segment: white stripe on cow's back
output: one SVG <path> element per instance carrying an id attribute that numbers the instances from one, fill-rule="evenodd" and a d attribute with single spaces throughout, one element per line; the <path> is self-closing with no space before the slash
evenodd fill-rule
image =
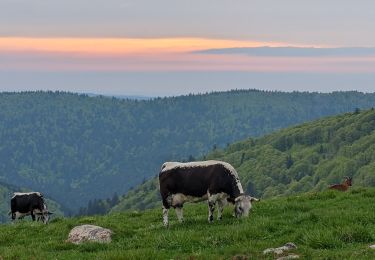
<path id="1" fill-rule="evenodd" d="M 237 187 L 239 189 L 240 193 L 244 193 L 243 190 L 242 185 L 241 185 L 237 171 L 235 170 L 233 166 L 226 162 L 214 160 L 207 160 L 209 161 L 204 161 L 188 162 L 184 163 L 180 162 L 164 162 L 161 168 L 161 172 L 163 172 L 178 168 L 189 168 L 202 167 L 215 165 L 219 164 L 224 166 L 227 170 L 229 170 L 230 174 L 235 178 Z"/>
<path id="2" fill-rule="evenodd" d="M 14 198 L 16 196 L 28 195 L 35 194 L 41 197 L 43 197 L 43 195 L 39 192 L 14 192 L 12 198 Z"/>

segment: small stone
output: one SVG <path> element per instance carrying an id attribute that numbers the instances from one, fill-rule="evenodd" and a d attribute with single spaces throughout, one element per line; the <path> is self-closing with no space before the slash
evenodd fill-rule
<path id="1" fill-rule="evenodd" d="M 80 225 L 82 226 L 77 226 L 72 229 L 69 234 L 68 237 L 67 241 L 75 244 L 79 244 L 85 242 L 90 242 L 107 243 L 111 242 L 111 236 L 113 232 L 111 230 L 103 228 L 98 226 L 92 225 Z"/>
<path id="2" fill-rule="evenodd" d="M 269 249 L 265 249 L 263 252 L 263 254 L 267 254 L 272 253 L 274 252 L 275 248 L 267 248 Z"/>
<path id="3" fill-rule="evenodd" d="M 372 249 L 375 249 L 375 243 L 374 245 L 373 245 L 368 246 Z"/>
<path id="4" fill-rule="evenodd" d="M 275 248 L 273 252 L 277 255 L 280 255 L 284 253 L 284 252 L 283 248 Z"/>
<path id="5" fill-rule="evenodd" d="M 295 243 L 289 242 L 284 245 L 284 246 L 276 248 L 269 248 L 264 250 L 263 253 L 264 254 L 275 253 L 273 254 L 280 255 L 284 253 L 284 251 L 295 249 L 298 247 L 294 244 Z"/>
<path id="6" fill-rule="evenodd" d="M 284 246 L 290 249 L 296 249 L 297 247 L 294 243 L 290 242 L 289 242 L 284 245 Z"/>

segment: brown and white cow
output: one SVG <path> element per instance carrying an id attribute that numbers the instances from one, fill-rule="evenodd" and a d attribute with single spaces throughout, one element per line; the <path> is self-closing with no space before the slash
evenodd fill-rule
<path id="1" fill-rule="evenodd" d="M 209 214 L 208 218 L 209 222 L 213 222 L 213 214 L 217 202 L 218 208 L 218 220 L 222 218 L 223 207 L 229 202 L 234 203 L 234 216 L 239 217 L 243 216 L 247 217 L 252 206 L 251 202 L 258 201 L 258 199 L 245 195 L 236 170 L 228 163 L 220 161 L 210 161 L 204 161 L 183 163 L 179 162 L 167 162 L 162 165 L 159 176 L 160 190 L 163 206 L 163 224 L 168 227 L 168 212 L 171 207 L 175 208 L 178 219 L 181 223 L 183 219 L 183 204 L 186 202 L 196 202 L 208 200 Z"/>

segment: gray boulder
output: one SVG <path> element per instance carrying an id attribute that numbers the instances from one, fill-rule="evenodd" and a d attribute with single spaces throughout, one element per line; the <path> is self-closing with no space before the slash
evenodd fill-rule
<path id="1" fill-rule="evenodd" d="M 81 225 L 73 228 L 69 233 L 67 241 L 75 244 L 79 244 L 85 242 L 90 242 L 107 243 L 111 242 L 111 236 L 113 233 L 111 230 L 97 226 L 93 225 Z"/>

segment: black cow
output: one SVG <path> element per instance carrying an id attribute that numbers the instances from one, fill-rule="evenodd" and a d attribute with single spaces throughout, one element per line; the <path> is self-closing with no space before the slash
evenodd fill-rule
<path id="1" fill-rule="evenodd" d="M 27 215 L 31 215 L 33 222 L 37 218 L 38 222 L 40 220 L 47 224 L 49 220 L 49 215 L 52 214 L 48 210 L 42 194 L 38 192 L 34 192 L 22 193 L 16 192 L 11 199 L 11 212 L 10 212 L 12 220 L 21 219 Z"/>
<path id="2" fill-rule="evenodd" d="M 216 202 L 218 205 L 218 220 L 222 218 L 223 207 L 229 202 L 235 204 L 234 213 L 236 217 L 246 216 L 247 217 L 252 206 L 251 201 L 258 201 L 258 199 L 245 195 L 236 170 L 228 163 L 219 161 L 202 161 L 200 162 L 191 162 L 187 163 L 173 162 L 167 162 L 162 165 L 159 175 L 160 190 L 163 206 L 163 224 L 168 227 L 168 212 L 171 207 L 175 208 L 178 219 L 181 223 L 183 219 L 183 213 L 182 209 L 184 203 L 190 201 L 195 202 L 208 200 L 209 212 L 208 220 L 212 223 Z"/>

